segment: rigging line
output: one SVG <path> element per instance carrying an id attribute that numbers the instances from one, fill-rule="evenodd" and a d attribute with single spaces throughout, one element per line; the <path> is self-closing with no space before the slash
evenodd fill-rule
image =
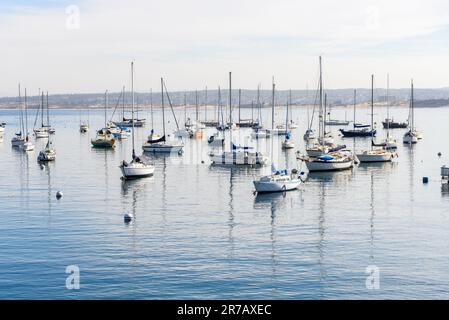
<path id="1" fill-rule="evenodd" d="M 165 81 L 163 81 L 163 85 L 165 89 L 165 93 L 167 97 L 172 113 L 173 116 L 177 127 L 177 130 L 179 130 L 179 125 L 174 111 L 173 108 L 170 97 L 168 91 L 168 90 L 166 86 Z"/>
<path id="2" fill-rule="evenodd" d="M 115 114 L 116 110 L 117 109 L 123 94 L 123 91 L 121 91 L 116 103 L 115 107 L 112 114 L 110 118 L 110 120 L 111 122 Z"/>

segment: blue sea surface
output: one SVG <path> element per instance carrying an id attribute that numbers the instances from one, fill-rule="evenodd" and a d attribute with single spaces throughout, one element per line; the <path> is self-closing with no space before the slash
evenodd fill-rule
<path id="1" fill-rule="evenodd" d="M 388 299 L 449 298 L 449 193 L 441 187 L 440 166 L 449 163 L 448 124 L 449 108 L 416 109 L 416 124 L 425 136 L 416 146 L 402 146 L 403 128 L 390 132 L 399 141 L 398 158 L 392 163 L 359 166 L 344 172 L 312 174 L 300 190 L 282 194 L 255 196 L 252 180 L 271 169 L 211 167 L 207 155 L 209 148 L 206 140 L 185 140 L 185 153 L 180 156 L 147 156 L 156 166 L 154 177 L 128 182 L 121 181 L 120 162 L 131 158 L 131 139 L 118 142 L 116 150 L 93 149 L 89 141 L 104 122 L 104 110 L 90 110 L 91 131 L 87 134 L 79 133 L 79 121 L 87 117 L 86 110 L 51 110 L 50 119 L 57 132 L 52 138 L 57 152 L 57 160 L 42 167 L 36 159 L 46 140 L 36 141 L 36 151 L 27 153 L 11 148 L 11 138 L 18 129 L 18 110 L 0 110 L 0 122 L 7 122 L 4 138 L 0 145 L 0 299 Z M 301 125 L 292 132 L 298 150 L 304 150 L 303 134 L 307 126 L 306 107 L 294 107 L 292 119 Z M 296 159 L 295 151 L 282 151 L 279 147 L 274 158 L 278 168 L 306 168 Z M 369 148 L 371 139 L 344 139 L 338 135 L 338 127 L 330 127 L 337 142 L 357 151 Z M 77 266 L 80 271 L 80 289 L 67 289 L 67 266 Z M 150 130 L 149 113 L 146 109 L 147 127 L 135 129 L 137 154 Z M 249 129 L 234 132 L 235 138 L 263 148 L 272 141 L 248 141 Z M 385 116 L 385 109 L 376 110 L 379 141 L 387 135 L 380 122 Z M 370 288 L 367 269 L 379 271 L 379 288 Z M 406 121 L 408 108 L 392 108 L 391 112 L 396 120 Z M 161 110 L 156 108 L 154 118 L 156 132 L 162 132 Z M 358 111 L 358 122 L 369 122 L 369 108 Z M 134 213 L 136 219 L 130 224 L 123 223 L 124 212 Z M 286 111 L 280 107 L 276 111 L 277 123 L 283 123 Z M 333 118 L 344 118 L 345 108 L 333 108 Z M 264 125 L 270 126 L 271 109 L 264 111 Z M 175 124 L 169 113 L 168 132 L 173 132 Z M 28 125 L 33 126 L 34 114 L 32 109 Z M 65 195 L 59 200 L 54 196 L 58 190 Z M 183 123 L 183 110 L 176 110 L 178 116 Z M 431 178 L 428 184 L 421 183 L 424 176 Z M 247 119 L 250 115 L 250 109 L 242 111 Z M 206 129 L 206 136 L 213 134 L 213 129 Z M 188 109 L 189 114 L 194 117 L 194 109 Z M 282 138 L 275 138 L 277 147 Z"/>

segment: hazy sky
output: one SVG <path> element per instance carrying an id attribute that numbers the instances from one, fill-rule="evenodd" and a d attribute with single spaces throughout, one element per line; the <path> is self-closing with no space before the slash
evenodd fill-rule
<path id="1" fill-rule="evenodd" d="M 122 85 L 130 85 L 129 64 L 134 58 L 136 66 L 136 86 L 139 91 L 152 89 L 160 91 L 160 77 L 164 76 L 169 90 L 215 88 L 219 85 L 227 87 L 227 73 L 232 70 L 234 87 L 255 89 L 260 82 L 268 90 L 273 74 L 280 89 L 316 87 L 318 55 L 323 54 L 325 87 L 331 88 L 370 87 L 370 73 L 376 74 L 376 85 L 385 86 L 386 72 L 390 73 L 392 87 L 408 87 L 410 77 L 414 78 L 416 87 L 449 87 L 449 0 L 378 0 L 374 1 L 354 0 L 275 1 L 253 0 L 160 0 L 82 0 L 64 1 L 0 0 L 0 96 L 16 94 L 18 81 L 32 93 L 40 87 L 55 93 L 99 92 L 104 90 L 119 91 Z"/>

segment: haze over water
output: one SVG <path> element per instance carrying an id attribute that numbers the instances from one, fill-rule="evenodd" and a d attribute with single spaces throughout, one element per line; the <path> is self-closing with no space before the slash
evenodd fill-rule
<path id="1" fill-rule="evenodd" d="M 79 134 L 79 110 L 51 110 L 51 121 L 56 130 L 53 140 L 58 159 L 43 168 L 36 161 L 39 150 L 44 147 L 45 140 L 36 142 L 36 151 L 26 154 L 11 148 L 10 139 L 18 129 L 17 110 L 0 110 L 0 122 L 7 122 L 4 140 L 0 145 L 0 174 L 3 178 L 0 190 L 0 299 L 93 299 L 97 298 L 126 299 L 232 299 L 417 298 L 449 298 L 449 194 L 440 189 L 440 165 L 449 164 L 449 146 L 444 142 L 449 133 L 449 108 L 434 109 L 417 109 L 415 113 L 417 126 L 425 136 L 416 146 L 402 146 L 403 129 L 391 131 L 399 143 L 399 158 L 393 163 L 357 166 L 349 171 L 311 175 L 301 190 L 276 195 L 254 196 L 252 180 L 271 169 L 234 169 L 210 166 L 206 156 L 192 156 L 196 152 L 208 152 L 207 141 L 186 140 L 184 156 L 150 156 L 156 167 L 154 177 L 123 183 L 120 179 L 119 162 L 131 157 L 131 139 L 118 143 L 116 150 L 96 150 L 91 148 L 90 139 L 105 120 L 103 109 L 90 112 L 91 130 L 89 134 Z M 301 126 L 292 132 L 297 149 L 304 150 L 303 136 L 307 119 L 306 108 L 294 108 L 293 117 Z M 66 267 L 70 265 L 80 266 L 80 287 L 78 291 L 66 289 Z M 367 266 L 377 266 L 380 271 L 380 289 L 371 291 L 365 287 Z M 337 136 L 337 127 L 330 127 L 337 141 L 359 151 L 369 147 L 370 139 L 342 139 Z M 279 151 L 278 167 L 301 168 L 293 152 Z M 144 111 L 148 120 L 146 128 L 137 129 L 137 154 L 150 129 L 148 112 Z M 379 122 L 386 116 L 384 108 L 375 111 L 378 124 L 378 141 L 386 135 Z M 408 108 L 391 109 L 396 121 L 406 121 Z M 357 122 L 369 123 L 368 109 L 360 109 Z M 125 212 L 132 212 L 137 217 L 133 223 L 125 224 L 122 217 Z M 155 110 L 156 133 L 161 131 L 161 111 Z M 344 109 L 334 109 L 331 118 L 344 118 Z M 270 127 L 270 109 L 264 111 L 264 125 Z M 284 121 L 284 108 L 277 111 L 277 124 Z M 169 113 L 169 133 L 174 130 L 174 122 Z M 59 189 L 65 194 L 61 200 L 56 200 L 55 194 Z M 431 177 L 428 185 L 422 183 L 422 176 Z M 348 119 L 352 118 L 352 109 L 347 109 Z M 183 123 L 182 111 L 176 112 Z M 244 110 L 245 119 L 251 110 Z M 208 128 L 206 137 L 214 132 Z"/>

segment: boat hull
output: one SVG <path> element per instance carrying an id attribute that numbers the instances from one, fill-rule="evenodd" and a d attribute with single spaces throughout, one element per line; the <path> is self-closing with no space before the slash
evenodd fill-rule
<path id="1" fill-rule="evenodd" d="M 213 164 L 219 165 L 223 165 L 238 166 L 243 165 L 258 166 L 256 165 L 263 166 L 268 163 L 268 159 L 266 157 L 259 154 L 253 154 L 242 152 L 225 152 L 218 154 L 210 154 L 210 159 Z"/>
<path id="2" fill-rule="evenodd" d="M 299 178 L 294 180 L 283 182 L 277 182 L 273 181 L 267 182 L 257 181 L 253 181 L 254 186 L 256 190 L 256 192 L 261 193 L 269 193 L 282 192 L 294 190 L 298 188 L 302 182 Z"/>
<path id="3" fill-rule="evenodd" d="M 367 137 L 376 136 L 377 131 L 375 130 L 346 130 L 340 129 L 340 131 L 344 137 Z"/>
<path id="4" fill-rule="evenodd" d="M 309 172 L 328 171 L 337 171 L 344 170 L 352 168 L 353 164 L 353 160 L 337 161 L 320 161 L 316 160 L 318 161 L 307 161 L 306 163 L 307 169 L 308 167 Z"/>
<path id="5" fill-rule="evenodd" d="M 143 151 L 147 152 L 156 153 L 179 153 L 183 150 L 183 145 L 161 144 L 163 143 L 155 143 L 153 144 L 144 144 L 142 147 Z"/>
<path id="6" fill-rule="evenodd" d="M 372 154 L 368 153 L 357 154 L 357 157 L 361 163 L 380 162 L 391 162 L 394 156 L 393 154 L 389 152 L 385 152 L 385 153 L 376 154 Z"/>
<path id="7" fill-rule="evenodd" d="M 115 146 L 115 140 L 103 141 L 105 140 L 96 141 L 98 140 L 92 140 L 91 143 L 94 148 L 114 148 Z"/>
<path id="8" fill-rule="evenodd" d="M 134 179 L 138 178 L 149 177 L 153 175 L 155 170 L 154 166 L 140 166 L 138 167 L 130 165 L 128 166 L 120 166 L 121 171 L 124 178 L 127 179 Z"/>

